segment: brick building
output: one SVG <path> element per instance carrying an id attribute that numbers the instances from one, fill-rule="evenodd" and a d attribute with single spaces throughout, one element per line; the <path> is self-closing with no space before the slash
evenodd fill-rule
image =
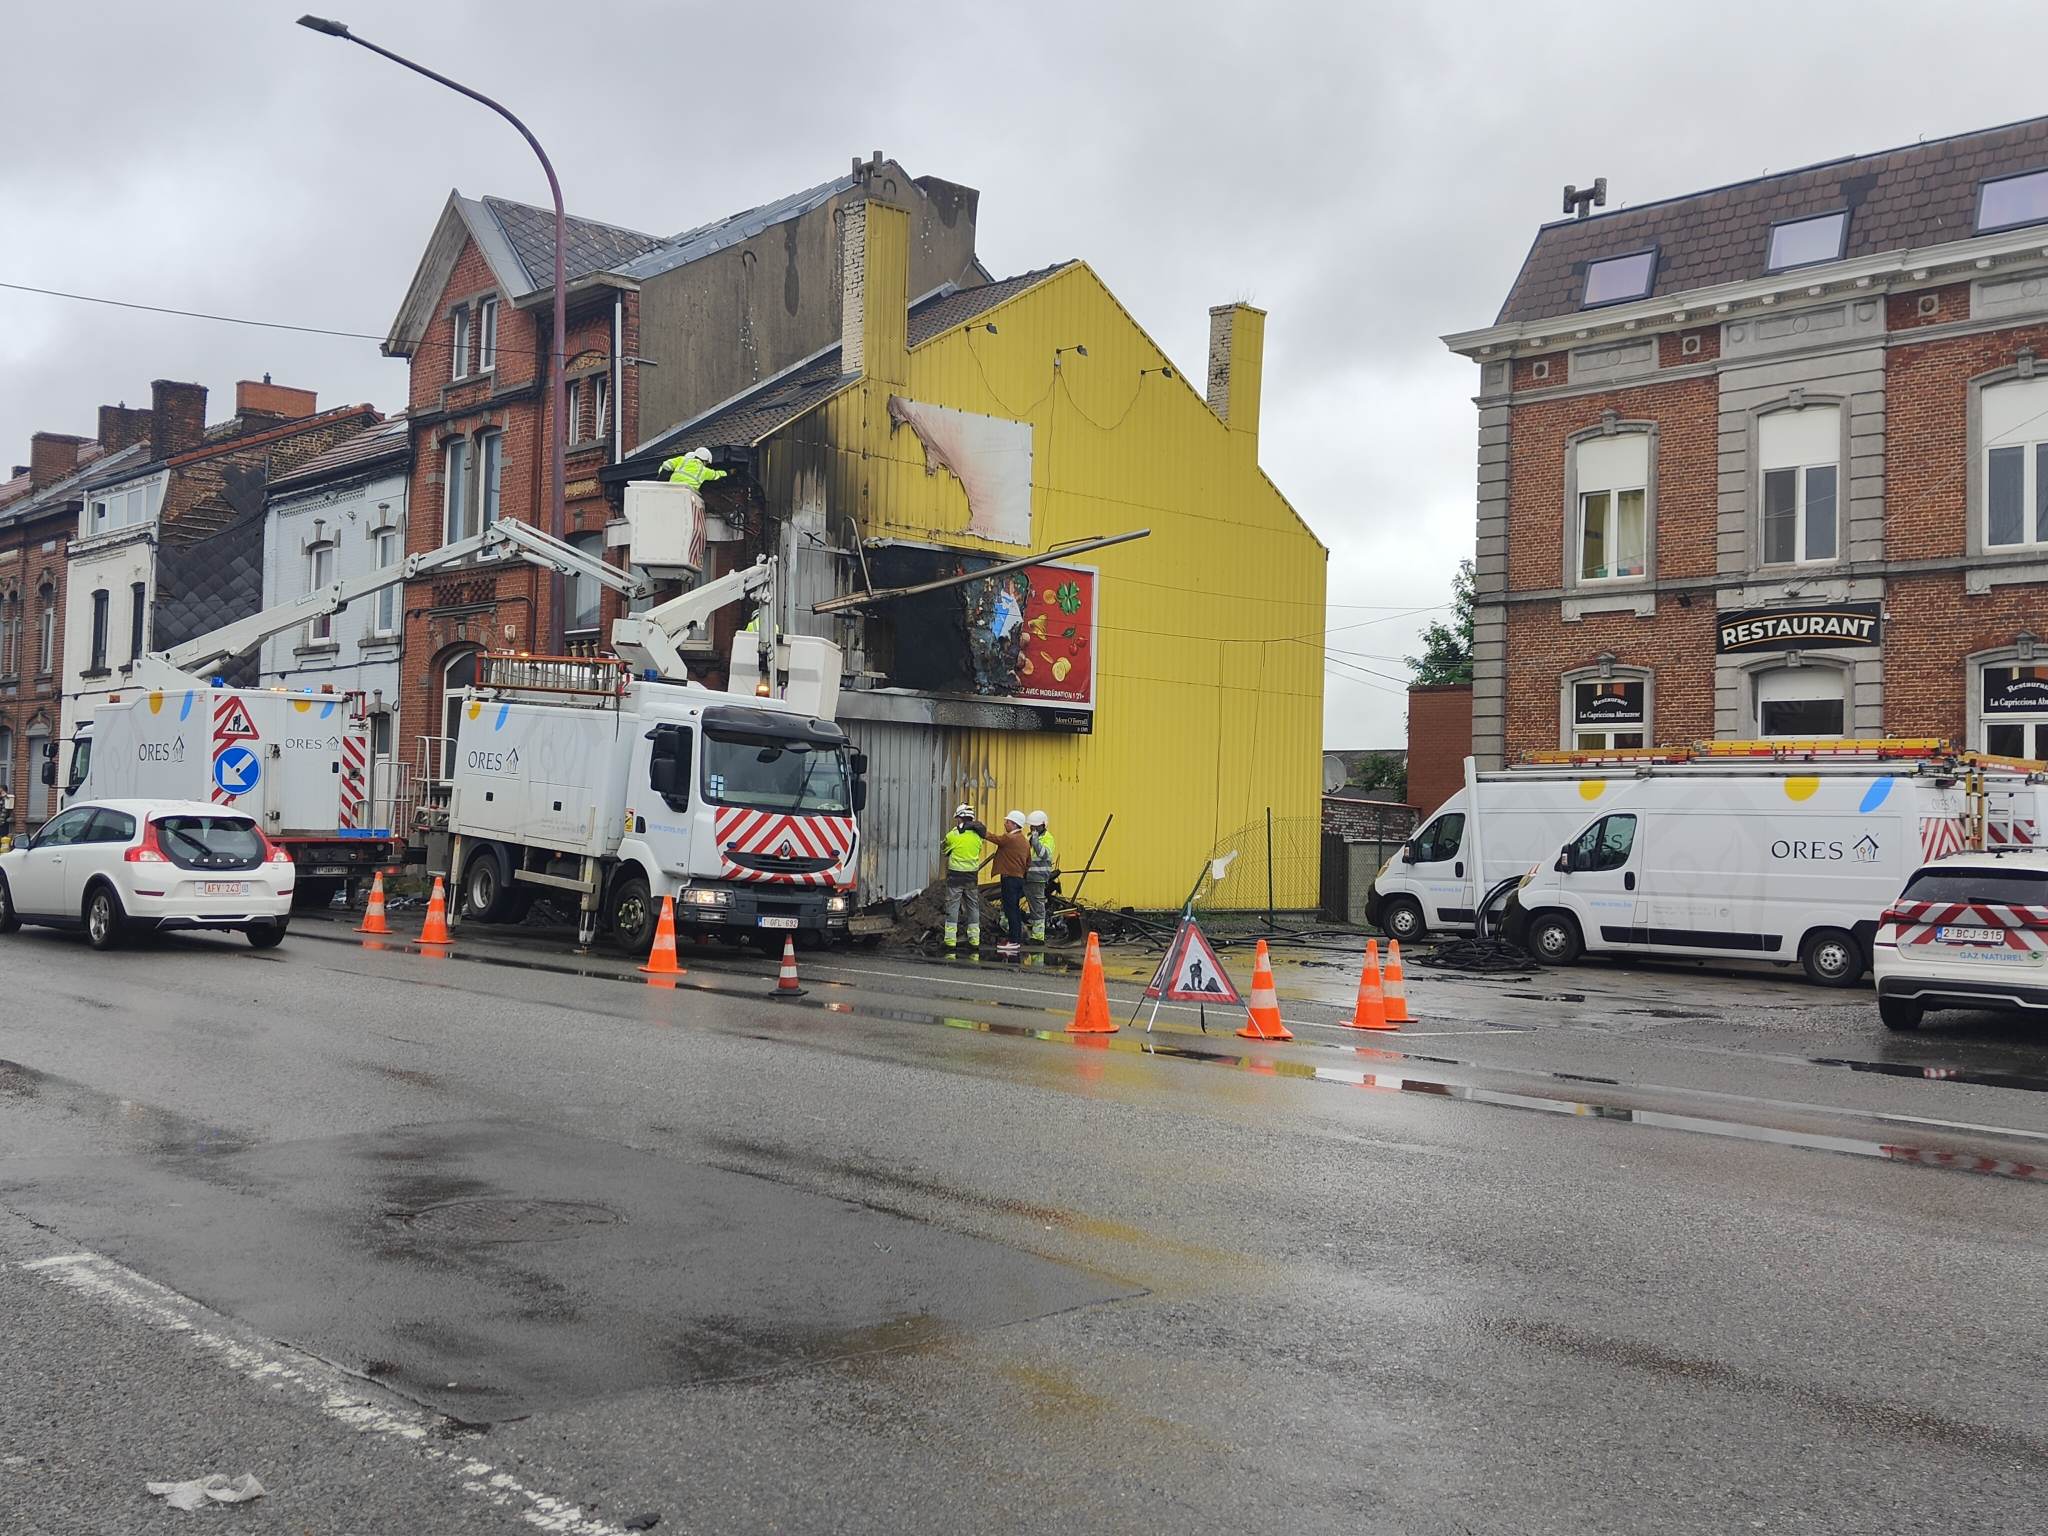
<path id="1" fill-rule="evenodd" d="M 152 383 L 152 406 L 123 416 L 139 437 L 131 451 L 96 462 L 79 480 L 70 527 L 64 611 L 61 617 L 62 733 L 67 737 L 95 697 L 121 687 L 125 667 L 141 652 L 167 649 L 262 607 L 263 530 L 269 482 L 381 419 L 365 404 L 318 411 L 315 394 L 265 380 L 238 382 L 234 416 L 208 427 L 206 388 L 163 379 Z M 254 686 L 259 668 L 254 652 L 222 670 L 231 683 Z"/>
<path id="2" fill-rule="evenodd" d="M 44 432 L 32 436 L 29 465 L 17 466 L 14 478 L 0 485 L 0 801 L 13 800 L 13 832 L 30 829 L 55 808 L 55 793 L 41 783 L 42 748 L 60 735 L 67 556 L 82 504 L 81 489 L 87 478 L 146 457 L 150 412 L 117 406 L 101 407 L 96 439 Z"/>
<path id="3" fill-rule="evenodd" d="M 846 203 L 875 197 L 905 208 L 914 227 L 913 276 L 921 292 L 987 280 L 974 257 L 976 192 L 936 178 L 914 178 L 879 153 L 834 181 L 676 235 L 662 237 L 580 218 L 568 221 L 566 365 L 569 424 L 563 535 L 586 550 L 600 553 L 621 492 L 598 477 L 651 434 L 697 416 L 837 341 L 840 326 L 839 220 Z M 409 359 L 413 458 L 406 551 L 420 554 L 475 533 L 500 516 L 547 526 L 550 401 L 544 361 L 551 352 L 552 212 L 496 198 L 450 195 L 384 346 L 387 353 Z M 428 778 L 441 778 L 458 723 L 454 704 L 484 650 L 545 650 L 555 583 L 531 565 L 513 562 L 425 577 L 407 586 L 400 716 L 413 763 Z M 574 652 L 603 649 L 621 600 L 589 584 L 563 583 L 565 647 Z"/>
<path id="4" fill-rule="evenodd" d="M 1558 746 L 1617 748 L 1719 737 L 1939 736 L 2007 755 L 2048 758 L 2048 170 L 2048 117 L 1833 162 L 1604 214 L 1589 209 L 1540 229 L 1494 325 L 1445 338 L 1480 367 L 1473 750 L 1487 767 Z"/>

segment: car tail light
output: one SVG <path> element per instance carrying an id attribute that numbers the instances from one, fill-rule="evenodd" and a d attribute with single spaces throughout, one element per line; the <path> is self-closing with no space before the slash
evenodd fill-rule
<path id="1" fill-rule="evenodd" d="M 263 839 L 266 863 L 280 863 L 289 865 L 294 862 L 289 849 L 283 845 L 272 841 L 259 831 L 258 835 Z"/>
<path id="2" fill-rule="evenodd" d="M 140 842 L 126 850 L 123 855 L 124 861 L 133 864 L 163 864 L 169 862 L 158 843 L 156 823 L 145 818 Z"/>

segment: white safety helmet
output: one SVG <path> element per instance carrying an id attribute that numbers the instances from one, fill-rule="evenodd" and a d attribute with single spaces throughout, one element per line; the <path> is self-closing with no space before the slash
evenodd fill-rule
<path id="1" fill-rule="evenodd" d="M 969 804 L 962 804 L 957 806 L 954 815 L 955 819 L 973 819 L 976 814 L 973 806 Z"/>
<path id="2" fill-rule="evenodd" d="M 1048 816 L 1043 810 L 1033 810 L 1029 816 L 1029 825 L 1033 828 L 1045 828 L 1048 824 Z"/>
<path id="3" fill-rule="evenodd" d="M 689 451 L 685 456 L 707 464 L 711 462 L 712 454 L 708 447 L 700 446 Z"/>
<path id="4" fill-rule="evenodd" d="M 1020 810 L 1012 810 L 1006 814 L 1005 821 L 1006 825 L 1013 825 L 1021 828 L 1027 825 L 1025 814 Z"/>

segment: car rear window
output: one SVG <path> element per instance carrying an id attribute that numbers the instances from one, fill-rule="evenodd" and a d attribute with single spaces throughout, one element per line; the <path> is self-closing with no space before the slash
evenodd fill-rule
<path id="1" fill-rule="evenodd" d="M 200 869 L 249 868 L 261 864 L 265 853 L 263 840 L 253 821 L 246 818 L 221 816 L 177 815 L 158 818 L 156 824 L 159 843 L 168 859 L 182 867 Z"/>
<path id="2" fill-rule="evenodd" d="M 1915 901 L 1973 903 L 2013 906 L 2048 906 L 2048 872 L 2015 868 L 1949 869 L 1928 868 L 1918 871 L 1909 882 L 1901 899 Z"/>

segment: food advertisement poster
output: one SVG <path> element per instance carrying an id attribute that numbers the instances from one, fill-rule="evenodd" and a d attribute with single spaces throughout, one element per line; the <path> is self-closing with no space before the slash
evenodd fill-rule
<path id="1" fill-rule="evenodd" d="M 981 696 L 1058 704 L 1068 708 L 1091 708 L 1094 702 L 1096 570 L 1043 563 L 963 587 L 974 691 Z"/>

